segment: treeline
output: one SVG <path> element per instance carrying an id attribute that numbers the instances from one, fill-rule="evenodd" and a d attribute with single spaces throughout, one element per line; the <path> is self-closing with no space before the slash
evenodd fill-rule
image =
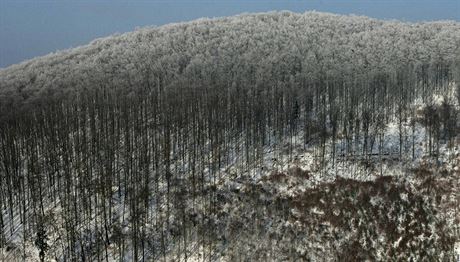
<path id="1" fill-rule="evenodd" d="M 182 54 L 176 58 L 183 61 L 183 66 L 152 69 L 148 63 L 133 63 L 136 69 L 113 69 L 97 78 L 73 82 L 85 76 L 80 75 L 60 81 L 51 80 L 52 88 L 38 88 L 37 79 L 32 76 L 30 86 L 21 86 L 24 82 L 10 82 L 11 76 L 0 78 L 5 85 L 1 99 L 2 116 L 0 124 L 0 229 L 0 248 L 6 248 L 13 237 L 21 237 L 24 244 L 32 238 L 43 260 L 47 257 L 63 261 L 108 261 L 112 255 L 121 260 L 129 258 L 133 260 L 167 259 L 172 249 L 180 260 L 197 250 L 190 250 L 191 242 L 202 250 L 207 261 L 212 259 L 213 246 L 220 236 L 216 235 L 214 211 L 218 202 L 216 189 L 222 169 L 236 163 L 242 170 L 260 166 L 267 147 L 281 155 L 293 153 L 293 147 L 284 148 L 284 142 L 300 136 L 305 147 L 314 145 L 316 158 L 321 167 L 329 161 L 335 162 L 339 154 L 368 157 L 377 149 L 380 155 L 385 124 L 396 119 L 400 129 L 399 158 L 410 157 L 414 149 L 404 135 L 406 123 L 415 125 L 418 114 L 412 106 L 413 100 L 420 98 L 430 105 L 433 94 L 450 91 L 458 73 L 451 50 L 440 44 L 436 48 L 439 58 L 430 62 L 406 60 L 403 55 L 396 57 L 395 66 L 382 68 L 363 61 L 363 68 L 341 61 L 341 53 L 326 54 L 328 49 L 319 48 L 296 58 L 278 53 L 274 64 L 253 64 L 244 56 L 222 56 L 215 54 L 198 59 Z M 454 101 L 446 100 L 441 108 L 434 105 L 424 108 L 422 121 L 429 131 L 427 152 L 434 154 L 441 138 L 453 146 L 458 135 L 458 111 Z M 278 22 L 293 19 L 320 19 L 320 14 L 302 17 L 283 13 L 255 16 L 262 21 L 268 18 Z M 446 36 L 436 41 L 443 44 L 449 38 L 438 24 L 433 24 L 439 31 L 428 36 Z M 362 19 L 370 24 L 361 25 L 363 32 L 386 22 Z M 344 141 L 346 152 L 335 152 L 338 140 Z M 263 44 L 267 40 L 255 37 L 251 45 Z M 104 81 L 111 77 L 124 82 Z M 264 50 L 255 49 L 250 52 L 254 55 Z M 173 28 L 180 31 L 184 24 Z M 179 54 L 171 50 L 171 57 Z M 344 70 L 336 71 L 339 64 Z M 72 94 L 61 93 L 71 90 Z"/>
<path id="2" fill-rule="evenodd" d="M 227 85 L 235 84 L 241 86 L 249 83 L 263 86 L 267 83 L 286 82 L 293 78 L 295 82 L 308 81 L 324 81 L 324 79 L 347 78 L 357 75 L 382 72 L 392 72 L 412 66 L 417 67 L 420 75 L 437 72 L 442 74 L 446 70 L 428 67 L 441 67 L 453 61 L 460 45 L 460 23 L 452 21 L 445 21 L 425 23 L 406 23 L 395 21 L 385 21 L 357 16 L 344 16 L 315 12 L 300 14 L 288 12 L 274 12 L 213 19 L 202 19 L 190 22 L 143 29 L 128 33 L 95 40 L 91 44 L 38 58 L 0 70 L 0 113 L 2 117 L 18 107 L 28 104 L 41 97 L 72 97 L 83 90 L 106 84 L 111 88 L 123 89 L 129 94 L 147 83 L 153 86 L 159 81 L 166 85 L 192 78 L 218 78 Z"/>

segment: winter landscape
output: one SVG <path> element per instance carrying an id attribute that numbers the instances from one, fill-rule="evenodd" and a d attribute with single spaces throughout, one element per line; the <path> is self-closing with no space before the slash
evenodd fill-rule
<path id="1" fill-rule="evenodd" d="M 0 261 L 460 261 L 460 21 L 408 22 L 310 11 L 301 13 L 283 11 L 251 14 L 140 28 L 132 32 L 97 39 L 86 45 L 32 59 L 0 70 Z"/>

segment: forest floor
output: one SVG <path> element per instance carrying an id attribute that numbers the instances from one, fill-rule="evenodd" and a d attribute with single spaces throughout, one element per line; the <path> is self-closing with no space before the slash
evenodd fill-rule
<path id="1" fill-rule="evenodd" d="M 280 168 L 270 169 L 262 174 L 255 172 L 244 173 L 230 180 L 224 175 L 216 192 L 221 202 L 216 205 L 218 209 L 215 219 L 216 226 L 219 230 L 216 256 L 222 261 L 264 261 L 294 259 L 320 261 L 341 258 L 341 261 L 384 260 L 389 257 L 400 259 L 412 258 L 416 261 L 432 258 L 456 262 L 460 257 L 458 246 L 460 242 L 460 182 L 460 153 L 458 149 L 446 152 L 446 158 L 442 165 L 426 157 L 421 159 L 415 167 L 409 167 L 398 162 L 386 164 L 383 172 L 368 162 L 358 163 L 337 163 L 338 168 L 322 171 L 314 170 L 314 161 L 308 153 L 296 155 L 293 161 L 287 162 Z M 454 245 L 457 250 L 454 254 Z"/>

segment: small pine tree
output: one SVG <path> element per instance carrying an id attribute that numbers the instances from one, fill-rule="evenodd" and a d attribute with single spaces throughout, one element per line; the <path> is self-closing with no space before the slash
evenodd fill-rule
<path id="1" fill-rule="evenodd" d="M 35 244 L 39 250 L 39 253 L 40 261 L 44 262 L 45 260 L 45 254 L 49 247 L 47 243 L 48 237 L 46 233 L 46 230 L 43 224 L 44 223 L 39 223 L 37 229 Z"/>

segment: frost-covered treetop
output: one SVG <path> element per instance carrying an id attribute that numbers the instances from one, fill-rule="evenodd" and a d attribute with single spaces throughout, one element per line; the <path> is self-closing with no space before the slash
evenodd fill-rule
<path id="1" fill-rule="evenodd" d="M 121 34 L 95 40 L 87 45 L 43 56 L 0 70 L 0 101 L 3 105 L 32 100 L 43 95 L 68 95 L 69 91 L 102 86 L 132 90 L 140 86 L 166 85 L 186 79 L 217 79 L 229 84 L 245 82 L 258 83 L 270 81 L 282 81 L 295 77 L 315 81 L 322 79 L 363 75 L 375 72 L 391 72 L 406 67 L 450 65 L 459 51 L 460 41 L 460 23 L 452 21 L 413 23 L 394 21 L 383 21 L 360 16 L 346 16 L 315 12 L 299 14 L 290 12 L 271 12 L 212 19 L 200 19 L 191 22 L 144 28 L 129 33 Z"/>

